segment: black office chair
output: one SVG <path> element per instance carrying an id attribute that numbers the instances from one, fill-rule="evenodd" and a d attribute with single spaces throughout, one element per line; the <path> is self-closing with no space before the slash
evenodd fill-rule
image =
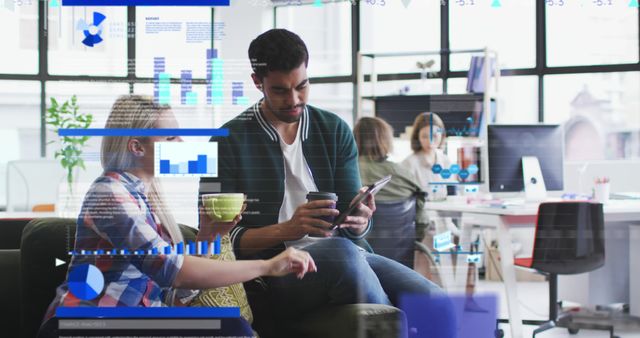
<path id="1" fill-rule="evenodd" d="M 415 222 L 416 214 L 416 197 L 414 196 L 408 199 L 388 202 L 376 201 L 376 210 L 373 215 L 372 220 L 372 228 L 366 238 L 367 241 L 375 253 L 397 261 L 413 269 L 414 261 L 414 254 L 416 238 Z"/>
<path id="2" fill-rule="evenodd" d="M 605 258 L 603 204 L 586 202 L 558 202 L 556 203 L 543 203 L 539 206 L 533 254 L 531 258 L 515 258 L 516 266 L 531 268 L 548 275 L 549 281 L 549 320 L 545 322 L 531 321 L 523 321 L 526 325 L 535 322 L 543 324 L 534 330 L 533 337 L 540 333 L 555 327 L 565 327 L 573 335 L 581 329 L 605 330 L 610 332 L 610 337 L 614 337 L 613 326 L 577 322 L 573 321 L 572 315 L 568 313 L 559 313 L 557 277 L 560 274 L 577 274 L 593 271 L 603 266 Z"/>

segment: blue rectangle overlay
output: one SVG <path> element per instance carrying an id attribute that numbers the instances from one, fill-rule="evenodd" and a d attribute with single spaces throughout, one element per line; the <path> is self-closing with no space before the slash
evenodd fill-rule
<path id="1" fill-rule="evenodd" d="M 229 136 L 229 130 L 225 128 L 221 128 L 217 129 L 213 128 L 194 128 L 196 129 L 187 128 L 169 129 L 171 128 L 161 129 L 130 129 L 108 128 L 97 128 L 77 129 L 74 128 L 70 129 L 58 129 L 58 136 Z"/>
<path id="2" fill-rule="evenodd" d="M 59 318 L 235 318 L 240 317 L 240 307 L 144 307 L 58 307 L 55 315 Z"/>
<path id="3" fill-rule="evenodd" d="M 230 0 L 62 0 L 62 6 L 230 6 Z"/>

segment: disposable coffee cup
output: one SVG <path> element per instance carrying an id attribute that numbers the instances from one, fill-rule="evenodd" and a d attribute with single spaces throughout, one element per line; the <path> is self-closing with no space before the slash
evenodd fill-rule
<path id="1" fill-rule="evenodd" d="M 334 209 L 336 208 L 336 204 L 338 200 L 338 196 L 334 193 L 328 192 L 309 192 L 306 197 L 308 202 L 319 200 L 331 200 L 335 202 L 330 206 L 328 208 Z M 327 222 L 331 223 L 333 222 L 335 217 L 333 216 L 324 216 L 319 218 Z"/>

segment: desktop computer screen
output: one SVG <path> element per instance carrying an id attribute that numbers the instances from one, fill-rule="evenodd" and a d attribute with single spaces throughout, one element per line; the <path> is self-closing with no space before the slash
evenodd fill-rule
<path id="1" fill-rule="evenodd" d="M 563 156 L 564 152 L 562 128 L 558 125 L 488 125 L 488 142 L 489 190 L 493 192 L 518 192 L 524 190 L 522 158 L 526 156 L 534 156 L 538 159 L 547 190 L 563 190 Z"/>

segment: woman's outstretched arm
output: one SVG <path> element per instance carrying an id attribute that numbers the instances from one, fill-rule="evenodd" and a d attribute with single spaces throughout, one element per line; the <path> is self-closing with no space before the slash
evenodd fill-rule
<path id="1" fill-rule="evenodd" d="M 300 280 L 308 272 L 316 272 L 317 268 L 311 256 L 305 251 L 289 248 L 278 255 L 268 260 L 224 261 L 219 261 L 193 256 L 185 256 L 184 261 L 173 283 L 175 288 L 198 289 L 204 289 L 220 287 L 247 281 L 262 276 L 283 276 L 294 272 Z"/>

